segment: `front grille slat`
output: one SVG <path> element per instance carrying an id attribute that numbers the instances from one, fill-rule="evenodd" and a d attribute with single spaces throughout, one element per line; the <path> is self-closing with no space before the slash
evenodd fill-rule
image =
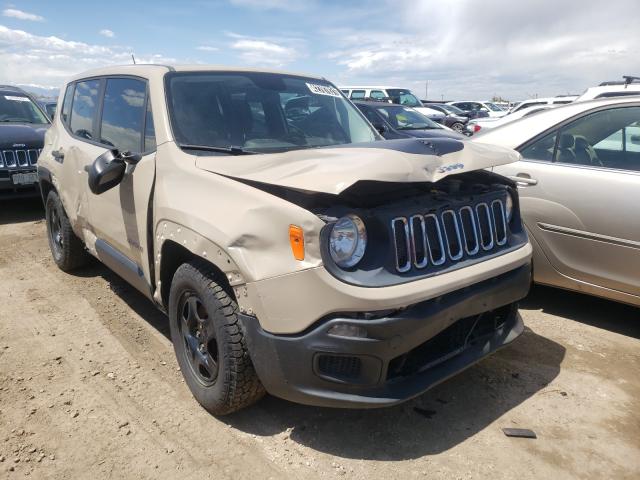
<path id="1" fill-rule="evenodd" d="M 397 272 L 403 273 L 409 271 L 411 268 L 411 257 L 410 238 L 408 222 L 405 217 L 399 217 L 392 220 L 393 237 L 395 241 L 396 265 Z"/>
<path id="2" fill-rule="evenodd" d="M 509 231 L 504 202 L 501 198 L 492 201 L 482 202 L 472 205 L 464 205 L 460 207 L 450 207 L 438 212 L 423 215 L 418 213 L 408 217 L 396 217 L 391 220 L 391 225 L 395 256 L 396 270 L 400 273 L 409 272 L 412 268 L 421 269 L 432 268 L 461 261 L 466 257 L 471 257 L 490 253 L 508 243 Z"/>
<path id="3" fill-rule="evenodd" d="M 413 263 L 415 267 L 419 269 L 424 268 L 428 265 L 428 258 L 429 254 L 428 252 L 427 241 L 424 217 L 421 215 L 415 215 L 410 218 L 410 226 L 411 246 L 413 254 Z"/>
<path id="4" fill-rule="evenodd" d="M 445 241 L 450 259 L 455 261 L 461 259 L 463 255 L 463 250 L 461 241 L 461 237 L 456 214 L 453 210 L 445 210 L 441 216 L 444 228 L 445 237 Z"/>
<path id="5" fill-rule="evenodd" d="M 17 165 L 15 152 L 11 150 L 6 150 L 4 151 L 5 165 L 8 167 L 16 167 Z"/>
<path id="6" fill-rule="evenodd" d="M 18 166 L 22 167 L 26 167 L 30 165 L 28 160 L 27 153 L 25 150 L 16 150 L 16 156 L 18 164 Z"/>
<path id="7" fill-rule="evenodd" d="M 39 151 L 35 149 L 29 149 L 28 152 L 29 162 L 31 166 L 36 166 L 39 154 Z"/>

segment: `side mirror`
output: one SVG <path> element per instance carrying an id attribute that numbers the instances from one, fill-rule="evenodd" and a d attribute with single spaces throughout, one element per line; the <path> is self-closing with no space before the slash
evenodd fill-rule
<path id="1" fill-rule="evenodd" d="M 97 195 L 103 193 L 116 186 L 122 181 L 126 170 L 126 164 L 124 159 L 117 150 L 109 150 L 98 157 L 88 169 L 88 182 L 90 190 Z"/>

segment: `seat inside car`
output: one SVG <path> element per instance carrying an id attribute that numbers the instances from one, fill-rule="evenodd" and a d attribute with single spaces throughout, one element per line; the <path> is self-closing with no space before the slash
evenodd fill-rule
<path id="1" fill-rule="evenodd" d="M 558 150 L 556 161 L 566 163 L 575 163 L 576 159 L 576 156 L 574 152 L 575 140 L 573 135 L 569 134 L 562 134 L 559 139 Z"/>
<path id="2" fill-rule="evenodd" d="M 595 165 L 602 166 L 602 163 L 599 159 L 597 154 L 592 146 L 584 136 L 580 135 L 576 135 L 574 138 L 574 144 L 575 162 L 579 164 L 586 165 Z"/>

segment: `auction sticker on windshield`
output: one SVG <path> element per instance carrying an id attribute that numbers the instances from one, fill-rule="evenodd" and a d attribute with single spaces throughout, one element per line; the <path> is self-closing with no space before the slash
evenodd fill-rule
<path id="1" fill-rule="evenodd" d="M 10 96 L 6 95 L 3 97 L 7 100 L 15 101 L 28 102 L 30 101 L 29 98 L 25 97 L 17 96 Z"/>
<path id="2" fill-rule="evenodd" d="M 326 95 L 336 97 L 341 97 L 340 92 L 335 88 L 329 86 L 306 83 L 307 86 L 312 93 L 322 95 Z"/>

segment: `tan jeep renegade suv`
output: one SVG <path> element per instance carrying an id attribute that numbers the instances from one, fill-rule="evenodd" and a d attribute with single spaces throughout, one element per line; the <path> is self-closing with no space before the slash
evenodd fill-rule
<path id="1" fill-rule="evenodd" d="M 408 139 L 383 141 L 357 109 L 327 80 L 303 75 L 233 68 L 132 65 L 91 71 L 72 78 L 61 92 L 58 110 L 37 167 L 45 205 L 49 240 L 54 260 L 66 272 L 82 265 L 90 254 L 104 263 L 168 314 L 174 347 L 183 376 L 198 402 L 215 414 L 229 413 L 255 402 L 266 392 L 289 400 L 316 405 L 354 407 L 388 406 L 412 398 L 514 340 L 524 329 L 515 304 L 529 291 L 531 249 L 521 223 L 516 188 L 511 181 L 484 169 L 519 159 L 512 150 L 450 139 Z"/>

